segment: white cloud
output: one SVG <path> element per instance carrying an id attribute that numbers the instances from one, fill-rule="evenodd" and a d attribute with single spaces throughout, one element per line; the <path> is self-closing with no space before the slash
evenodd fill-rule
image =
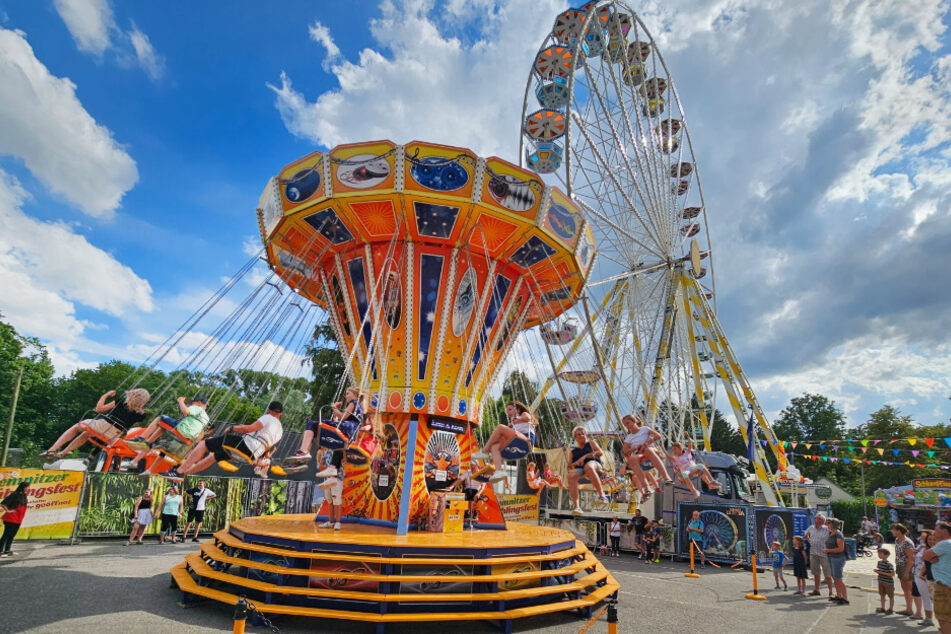
<path id="1" fill-rule="evenodd" d="M 128 31 L 123 31 L 116 23 L 111 5 L 111 0 L 54 0 L 54 6 L 73 37 L 78 49 L 102 58 L 107 50 L 113 49 L 120 65 L 127 67 L 136 64 L 154 81 L 164 76 L 165 66 L 164 58 L 156 52 L 148 36 L 133 23 Z"/>
<path id="2" fill-rule="evenodd" d="M 109 216 L 119 205 L 122 197 L 138 180 L 136 164 L 126 151 L 117 143 L 108 129 L 97 123 L 84 108 L 76 95 L 76 86 L 68 79 L 53 76 L 42 62 L 38 60 L 23 33 L 0 28 L 0 85 L 4 86 L 4 98 L 0 100 L 0 153 L 18 156 L 43 184 L 93 216 Z"/>
<path id="3" fill-rule="evenodd" d="M 442 33 L 458 26 L 463 17 L 476 17 L 456 3 L 457 11 L 446 16 L 452 23 L 439 24 L 429 14 L 429 2 L 382 2 L 382 16 L 370 22 L 370 31 L 378 46 L 360 51 L 355 64 L 339 54 L 328 29 L 316 22 L 310 36 L 324 45 L 328 53 L 325 61 L 338 81 L 340 88 L 323 93 L 312 102 L 294 88 L 290 77 L 282 73 L 280 86 L 269 86 L 276 93 L 276 105 L 289 132 L 327 147 L 346 142 L 386 138 L 399 143 L 419 139 L 468 147 L 484 155 L 496 154 L 516 161 L 521 100 L 531 60 L 563 2 L 519 0 L 506 4 L 485 3 L 480 22 L 468 24 L 478 32 L 471 40 Z M 513 67 L 513 60 L 524 60 L 524 65 Z"/>
<path id="4" fill-rule="evenodd" d="M 911 407 L 919 403 L 943 402 L 948 392 L 947 377 L 951 376 L 951 344 L 945 344 L 926 350 L 910 344 L 906 337 L 884 336 L 861 337 L 848 340 L 808 367 L 791 372 L 758 378 L 752 383 L 759 394 L 794 396 L 807 392 L 824 394 L 842 405 L 852 424 L 865 422 L 868 415 L 882 404 Z M 942 421 L 926 418 L 916 421 L 922 424 L 934 424 Z"/>
<path id="5" fill-rule="evenodd" d="M 79 50 L 96 55 L 102 56 L 110 44 L 110 32 L 116 28 L 112 10 L 109 0 L 54 0 L 54 6 L 70 32 Z"/>
<path id="6" fill-rule="evenodd" d="M 150 311 L 154 308 L 150 285 L 111 255 L 91 244 L 65 223 L 40 221 L 27 216 L 22 210 L 22 206 L 29 196 L 16 179 L 0 170 L 0 310 L 13 326 L 23 333 L 41 338 L 65 359 L 73 359 L 72 365 L 78 362 L 74 349 L 86 329 L 86 324 L 76 317 L 76 305 L 83 305 L 109 315 L 122 317 L 138 311 Z"/>
<path id="7" fill-rule="evenodd" d="M 308 29 L 311 39 L 325 48 L 326 55 L 322 65 L 325 71 L 330 71 L 333 64 L 337 62 L 341 56 L 340 48 L 335 44 L 328 28 L 317 20 Z"/>
<path id="8" fill-rule="evenodd" d="M 137 59 L 139 64 L 152 80 L 157 80 L 163 76 L 165 69 L 165 65 L 164 58 L 155 51 L 148 36 L 141 31 L 133 24 L 131 29 L 128 34 Z"/>

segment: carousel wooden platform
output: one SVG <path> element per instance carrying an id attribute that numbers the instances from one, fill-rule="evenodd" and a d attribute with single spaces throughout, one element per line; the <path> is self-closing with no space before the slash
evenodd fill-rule
<path id="1" fill-rule="evenodd" d="M 386 623 L 484 620 L 496 623 L 502 631 L 510 632 L 512 620 L 554 612 L 577 611 L 588 618 L 596 604 L 615 595 L 619 585 L 589 550 L 568 531 L 510 522 L 507 530 L 470 530 L 460 533 L 413 532 L 400 536 L 389 528 L 346 523 L 341 531 L 317 528 L 312 515 L 279 515 L 239 519 L 171 570 L 173 582 L 182 592 L 183 605 L 202 598 L 232 605 L 245 595 L 261 613 L 362 621 L 376 624 L 377 631 L 383 631 Z"/>

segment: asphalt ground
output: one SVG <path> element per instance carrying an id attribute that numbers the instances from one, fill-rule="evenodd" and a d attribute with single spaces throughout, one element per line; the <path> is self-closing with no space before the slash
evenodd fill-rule
<path id="1" fill-rule="evenodd" d="M 179 607 L 180 592 L 170 588 L 169 569 L 197 546 L 192 543 L 160 546 L 154 542 L 138 547 L 126 547 L 115 541 L 93 541 L 74 546 L 17 542 L 15 557 L 0 560 L 0 632 L 231 632 L 233 608 L 207 601 L 185 609 Z M 794 596 L 795 583 L 790 570 L 786 575 L 791 587 L 790 591 L 774 591 L 771 571 L 759 572 L 759 585 L 767 601 L 748 601 L 744 595 L 752 589 L 752 573 L 747 570 L 705 567 L 699 579 L 686 578 L 687 564 L 665 560 L 658 564 L 647 564 L 626 553 L 620 558 L 600 557 L 621 584 L 618 606 L 619 632 L 774 632 L 778 633 L 860 631 L 864 632 L 937 631 L 935 626 L 922 627 L 915 621 L 895 615 L 884 616 L 873 613 L 879 599 L 876 591 L 860 590 L 874 587 L 873 559 L 850 562 L 845 569 L 851 606 L 835 606 L 822 597 Z M 372 624 L 279 617 L 273 620 L 282 632 L 373 632 Z M 514 622 L 514 632 L 578 633 L 588 622 L 575 614 L 558 614 Z M 486 622 L 391 625 L 386 630 L 394 634 L 451 631 L 458 634 L 499 631 Z M 591 634 L 608 632 L 605 613 L 586 630 Z M 248 632 L 268 631 L 248 624 Z M 903 599 L 896 597 L 896 609 L 903 609 Z"/>

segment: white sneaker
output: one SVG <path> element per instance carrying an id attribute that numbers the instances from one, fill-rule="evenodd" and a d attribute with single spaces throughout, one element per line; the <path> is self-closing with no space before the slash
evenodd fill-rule
<path id="1" fill-rule="evenodd" d="M 336 477 L 329 477 L 324 480 L 317 485 L 318 488 L 324 490 L 330 489 L 340 482 Z"/>
<path id="2" fill-rule="evenodd" d="M 331 528 L 333 525 L 329 520 L 317 525 L 318 528 Z"/>
<path id="3" fill-rule="evenodd" d="M 474 460 L 489 460 L 492 456 L 486 452 L 480 451 L 475 453 L 470 456 Z"/>
<path id="4" fill-rule="evenodd" d="M 576 506 L 573 510 L 572 513 L 575 515 L 582 515 L 584 512 L 582 508 L 580 506 Z"/>
<path id="5" fill-rule="evenodd" d="M 341 522 L 337 521 L 333 526 L 334 530 L 340 530 L 342 529 Z"/>
<path id="6" fill-rule="evenodd" d="M 262 478 L 266 478 L 270 467 L 270 463 L 268 460 L 266 463 L 256 464 L 254 467 L 254 474 Z"/>
<path id="7" fill-rule="evenodd" d="M 320 478 L 332 477 L 337 475 L 337 468 L 333 466 L 329 466 L 315 474 L 315 477 Z"/>
<path id="8" fill-rule="evenodd" d="M 507 476 L 504 472 L 497 472 L 493 474 L 489 480 L 490 483 L 492 483 L 505 480 Z"/>

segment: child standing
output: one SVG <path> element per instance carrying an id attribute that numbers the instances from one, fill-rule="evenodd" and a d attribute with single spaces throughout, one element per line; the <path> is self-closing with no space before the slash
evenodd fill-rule
<path id="1" fill-rule="evenodd" d="M 318 525 L 318 528 L 331 528 L 341 531 L 343 486 L 345 475 L 342 461 L 338 468 L 331 466 L 336 452 L 322 447 L 317 454 L 318 470 L 322 465 L 325 469 L 334 468 L 335 475 L 326 478 L 316 486 L 324 491 L 328 505 L 328 520 Z M 319 471 L 316 477 L 320 477 Z"/>
<path id="2" fill-rule="evenodd" d="M 804 542 L 802 536 L 794 536 L 793 541 L 792 554 L 793 570 L 797 583 L 797 591 L 793 594 L 806 595 L 806 581 L 808 578 L 808 566 Z"/>
<path id="3" fill-rule="evenodd" d="M 775 589 L 780 589 L 780 581 L 784 590 L 788 590 L 788 586 L 783 575 L 783 568 L 788 557 L 781 549 L 781 545 L 777 540 L 770 544 L 772 560 L 772 566 L 776 585 Z"/>
<path id="4" fill-rule="evenodd" d="M 890 552 L 884 548 L 879 548 L 877 552 L 879 559 L 876 569 L 878 577 L 878 590 L 880 597 L 881 607 L 876 608 L 876 612 L 883 613 L 889 615 L 893 613 L 894 603 L 894 583 L 895 569 L 893 565 L 889 560 Z M 887 610 L 885 608 L 885 600 L 887 595 L 889 602 L 889 606 Z"/>

